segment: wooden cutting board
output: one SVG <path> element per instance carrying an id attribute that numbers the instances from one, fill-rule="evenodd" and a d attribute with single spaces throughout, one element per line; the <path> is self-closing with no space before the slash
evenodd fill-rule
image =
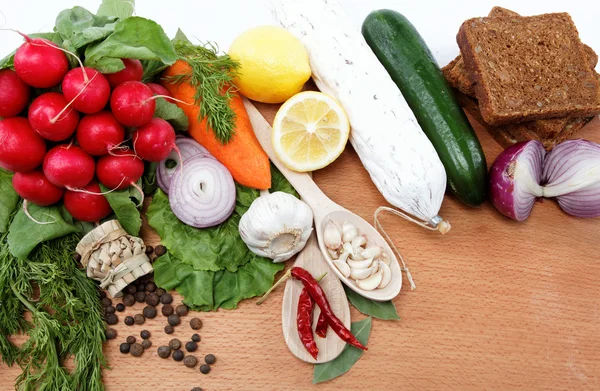
<path id="1" fill-rule="evenodd" d="M 348 374 L 327 383 L 312 387 L 312 367 L 290 354 L 281 333 L 282 288 L 259 307 L 254 300 L 244 301 L 237 310 L 195 314 L 204 321 L 198 357 L 212 352 L 219 358 L 210 374 L 204 375 L 173 361 L 158 358 L 154 349 L 140 358 L 119 354 L 118 345 L 129 335 L 137 335 L 144 327 L 153 333 L 154 348 L 167 343 L 173 336 L 185 340 L 192 334 L 186 318 L 172 337 L 162 334 L 165 318 L 158 317 L 142 326 L 128 327 L 121 323 L 117 327 L 119 338 L 108 343 L 105 350 L 112 368 L 104 372 L 107 391 L 151 390 L 156 391 L 188 391 L 197 385 L 206 391 L 241 390 L 270 390 L 287 391 L 310 390 L 462 390 L 555 389 L 598 390 L 600 384 L 600 219 L 583 220 L 571 217 L 562 212 L 552 200 L 537 203 L 530 218 L 522 224 L 505 219 L 488 203 L 477 209 L 466 207 L 449 194 L 444 201 L 440 214 L 452 223 L 452 230 L 445 236 L 430 232 L 393 217 L 383 217 L 383 223 L 401 250 L 416 281 L 417 289 L 411 292 L 405 279 L 403 291 L 394 301 L 403 320 L 394 322 L 374 320 L 368 350 Z M 331 199 L 370 221 L 376 207 L 385 203 L 349 145 L 337 162 L 314 174 L 315 181 Z M 501 149 L 481 127 L 474 125 L 490 164 Z M 19 369 L 0 366 L 0 391 L 12 390 Z M 577 136 L 600 142 L 600 122 L 596 119 Z M 274 106 L 258 105 L 270 123 L 276 110 Z M 145 226 L 143 237 L 156 244 L 156 235 Z M 141 312 L 143 305 L 137 304 L 127 315 Z M 365 318 L 352 308 L 352 320 Z"/>

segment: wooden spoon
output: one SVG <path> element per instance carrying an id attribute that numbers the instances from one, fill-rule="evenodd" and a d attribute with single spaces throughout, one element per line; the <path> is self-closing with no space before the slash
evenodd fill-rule
<path id="1" fill-rule="evenodd" d="M 301 292 L 304 288 L 301 282 L 289 278 L 285 288 L 282 309 L 282 325 L 284 338 L 291 352 L 301 360 L 314 364 L 327 362 L 336 358 L 342 351 L 346 345 L 333 330 L 329 329 L 325 338 L 314 336 L 319 352 L 316 360 L 308 353 L 298 336 L 297 321 L 297 313 L 298 299 Z M 320 285 L 326 294 L 332 309 L 336 315 L 349 330 L 351 323 L 350 310 L 346 295 L 339 279 L 332 273 L 321 252 L 313 232 L 305 247 L 298 255 L 294 265 L 306 269 L 316 278 L 326 273 L 325 277 L 320 281 Z M 316 304 L 313 316 L 313 332 L 321 310 Z"/>
<path id="2" fill-rule="evenodd" d="M 261 145 L 271 160 L 299 193 L 304 201 L 312 208 L 315 222 L 315 228 L 321 252 L 338 278 L 354 291 L 367 298 L 378 301 L 384 301 L 391 300 L 399 294 L 402 284 L 402 274 L 396 256 L 381 234 L 370 224 L 360 217 L 330 200 L 319 188 L 308 174 L 295 172 L 287 168 L 276 155 L 272 145 L 272 128 L 251 102 L 244 98 L 244 103 L 256 135 Z M 334 264 L 324 244 L 323 235 L 325 226 L 330 220 L 340 226 L 345 222 L 349 222 L 355 225 L 361 233 L 366 235 L 369 245 L 375 244 L 383 249 L 390 259 L 391 280 L 386 287 L 369 291 L 359 288 L 354 281 L 343 276 Z"/>

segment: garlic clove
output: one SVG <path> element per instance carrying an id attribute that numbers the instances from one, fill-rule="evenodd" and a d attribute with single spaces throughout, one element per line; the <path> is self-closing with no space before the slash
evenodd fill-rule
<path id="1" fill-rule="evenodd" d="M 378 288 L 384 288 L 388 285 L 391 280 L 391 270 L 388 265 L 387 265 L 381 261 L 378 261 L 380 269 L 382 272 L 382 279 L 379 285 L 378 284 Z"/>
<path id="2" fill-rule="evenodd" d="M 334 260 L 333 262 L 336 267 L 344 277 L 348 278 L 351 274 L 351 269 L 347 263 L 339 261 L 340 260 Z"/>
<path id="3" fill-rule="evenodd" d="M 342 226 L 342 238 L 343 242 L 350 242 L 359 235 L 359 233 L 357 227 L 351 223 L 347 222 L 345 222 Z"/>
<path id="4" fill-rule="evenodd" d="M 352 259 L 356 261 L 361 261 L 365 259 L 360 253 L 360 250 L 356 251 L 357 250 L 353 249 L 353 254 L 351 256 Z"/>
<path id="5" fill-rule="evenodd" d="M 381 282 L 383 277 L 383 272 L 384 271 L 380 270 L 378 272 L 369 277 L 365 279 L 356 281 L 357 286 L 362 289 L 368 291 L 369 291 L 373 290 L 377 288 Z"/>
<path id="6" fill-rule="evenodd" d="M 355 254 L 354 253 L 351 243 L 347 242 L 343 244 L 343 253 L 349 253 L 351 255 Z"/>
<path id="7" fill-rule="evenodd" d="M 359 261 L 355 260 L 348 260 L 347 262 L 350 267 L 354 269 L 362 269 L 369 268 L 373 262 L 373 258 L 369 258 L 364 260 Z"/>
<path id="8" fill-rule="evenodd" d="M 346 263 L 351 254 L 349 253 L 343 253 L 339 256 L 338 260 L 345 263 L 345 261 Z"/>
<path id="9" fill-rule="evenodd" d="M 358 236 L 352 240 L 351 245 L 355 252 L 361 252 L 364 250 L 360 247 L 363 247 L 366 243 L 367 242 L 366 238 L 362 235 L 360 236 Z"/>
<path id="10" fill-rule="evenodd" d="M 339 230 L 331 220 L 326 224 L 323 235 L 324 243 L 326 247 L 332 250 L 338 250 L 342 245 L 342 236 Z"/>
<path id="11" fill-rule="evenodd" d="M 337 251 L 336 250 L 332 250 L 328 248 L 327 249 L 327 250 L 331 258 L 331 259 L 335 260 L 339 258 L 339 255 Z"/>
<path id="12" fill-rule="evenodd" d="M 386 252 L 382 253 L 379 259 L 381 261 L 388 266 L 390 266 L 390 262 L 391 262 L 389 257 L 388 256 Z"/>
<path id="13" fill-rule="evenodd" d="M 370 268 L 360 269 L 355 269 L 351 268 L 350 278 L 354 280 L 362 280 L 368 278 L 371 274 L 371 270 Z"/>
<path id="14" fill-rule="evenodd" d="M 381 256 L 382 252 L 382 251 L 381 247 L 377 246 L 373 246 L 367 248 L 361 252 L 361 256 L 364 258 L 377 258 Z"/>

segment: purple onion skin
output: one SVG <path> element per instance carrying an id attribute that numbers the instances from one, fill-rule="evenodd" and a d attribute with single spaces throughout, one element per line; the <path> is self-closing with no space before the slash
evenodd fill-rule
<path id="1" fill-rule="evenodd" d="M 215 159 L 202 145 L 192 138 L 180 135 L 177 135 L 175 143 L 179 149 L 184 161 L 189 158 L 195 156 L 201 156 Z M 157 184 L 161 190 L 168 194 L 171 180 L 174 174 L 174 170 L 178 167 L 168 170 L 165 164 L 167 160 L 173 160 L 178 161 L 178 155 L 173 151 L 164 161 L 162 161 L 158 164 L 156 174 Z"/>
<path id="2" fill-rule="evenodd" d="M 536 148 L 543 151 L 542 158 L 545 151 L 542 144 L 536 140 L 518 143 L 507 148 L 502 152 L 498 156 L 490 169 L 489 178 L 489 192 L 491 201 L 498 211 L 509 218 L 519 221 L 524 221 L 529 215 L 533 207 L 533 202 L 523 211 L 518 208 L 515 191 L 515 183 L 514 170 L 519 161 L 519 159 L 528 148 Z M 541 170 L 542 161 L 540 160 L 539 174 L 541 175 Z M 538 184 L 540 178 L 538 177 Z"/>

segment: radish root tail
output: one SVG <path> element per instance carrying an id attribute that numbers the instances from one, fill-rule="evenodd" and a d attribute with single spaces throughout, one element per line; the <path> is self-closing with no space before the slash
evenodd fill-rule
<path id="1" fill-rule="evenodd" d="M 96 73 L 93 77 L 86 82 L 84 86 L 79 92 L 62 110 L 53 118 L 49 122 L 53 124 L 60 120 L 60 118 L 64 113 L 67 109 L 73 110 L 73 109 L 69 107 L 74 103 L 74 101 L 78 99 L 81 94 L 85 91 L 90 84 L 96 77 L 99 73 Z"/>
<path id="2" fill-rule="evenodd" d="M 143 102 L 149 102 L 147 101 L 154 100 L 160 98 L 162 98 L 166 100 L 170 100 L 175 101 L 179 103 L 184 104 L 190 106 L 194 104 L 195 103 L 191 103 L 180 100 L 167 95 L 154 95 L 153 97 L 149 98 Z"/>
<path id="3" fill-rule="evenodd" d="M 30 213 L 28 209 L 29 202 L 26 200 L 24 200 L 23 205 L 23 211 L 24 213 L 30 220 L 39 225 L 46 225 L 53 224 L 56 222 L 56 218 L 50 215 L 46 214 L 44 214 L 52 218 L 52 221 L 50 221 L 42 222 L 35 219 Z"/>
<path id="4" fill-rule="evenodd" d="M 112 189 L 108 190 L 104 192 L 93 192 L 85 189 L 79 188 L 67 187 L 68 190 L 75 192 L 83 193 L 93 195 L 105 195 L 113 192 L 118 190 L 120 186 L 124 183 L 125 179 L 125 177 L 123 177 L 119 184 L 119 185 Z"/>
<path id="5" fill-rule="evenodd" d="M 145 196 L 143 190 L 137 183 L 133 182 L 132 181 L 131 186 L 134 187 L 140 194 L 140 200 L 138 204 L 137 205 L 138 208 L 142 206 L 144 201 Z"/>

